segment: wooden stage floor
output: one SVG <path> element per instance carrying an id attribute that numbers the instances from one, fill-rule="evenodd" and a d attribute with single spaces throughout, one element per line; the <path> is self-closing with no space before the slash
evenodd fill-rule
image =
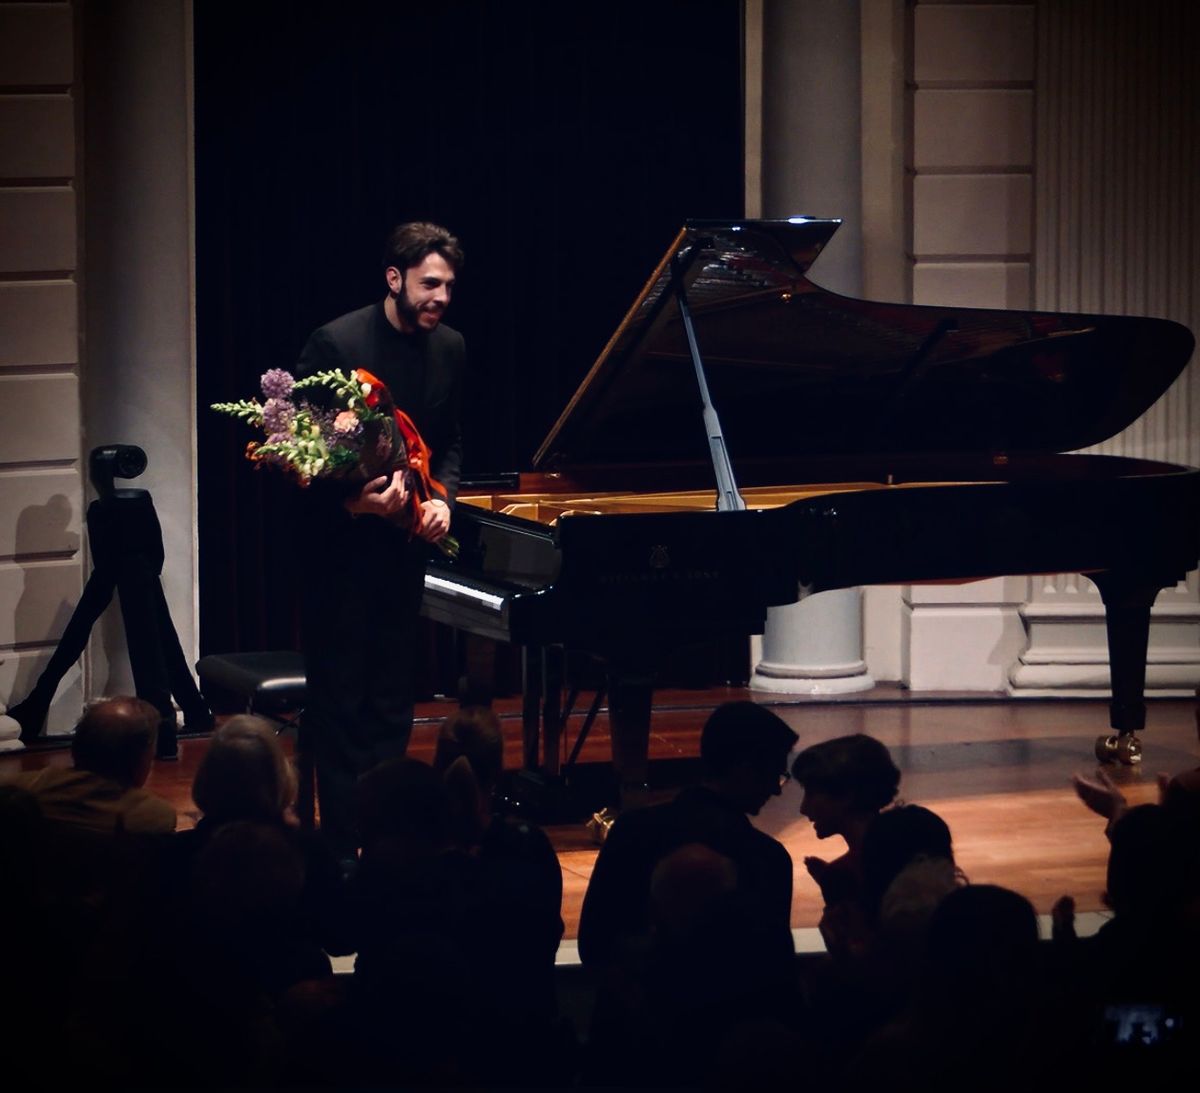
<path id="1" fill-rule="evenodd" d="M 933 809 L 950 824 L 959 865 L 972 882 L 1000 884 L 1025 894 L 1044 915 L 1060 895 L 1071 894 L 1080 912 L 1101 911 L 1107 848 L 1102 822 L 1076 799 L 1069 780 L 1074 772 L 1094 772 L 1093 740 L 1107 729 L 1107 704 L 1088 700 L 1012 700 L 975 696 L 916 695 L 883 685 L 864 695 L 827 700 L 753 695 L 737 688 L 658 692 L 652 726 L 653 781 L 662 794 L 696 775 L 699 730 L 710 709 L 724 700 L 748 697 L 769 704 L 800 735 L 800 746 L 856 731 L 874 735 L 888 746 L 902 771 L 901 798 Z M 1156 773 L 1174 773 L 1200 765 L 1200 741 L 1195 700 L 1151 701 L 1141 766 L 1109 768 L 1133 804 L 1157 799 Z M 796 865 L 792 918 L 795 928 L 815 927 L 820 911 L 819 893 L 802 866 L 804 856 L 836 857 L 844 847 L 839 837 L 822 844 L 798 811 L 801 789 L 790 783 L 755 819 L 759 826 L 785 843 Z M 565 938 L 576 937 L 580 907 L 597 851 L 580 822 L 546 826 L 563 867 Z M 179 763 L 157 763 L 148 788 L 173 801 L 186 828 L 198 818 L 189 787 L 207 739 L 183 738 Z M 602 712 L 580 755 L 580 783 L 596 793 L 607 775 L 608 731 Z M 452 705 L 435 702 L 419 706 L 410 755 L 429 761 L 438 725 Z M 0 778 L 17 769 L 70 762 L 66 749 L 42 746 L 0 759 Z M 506 768 L 520 766 L 520 702 L 510 699 L 495 704 L 505 728 Z M 568 750 L 581 717 L 577 714 L 568 729 Z"/>

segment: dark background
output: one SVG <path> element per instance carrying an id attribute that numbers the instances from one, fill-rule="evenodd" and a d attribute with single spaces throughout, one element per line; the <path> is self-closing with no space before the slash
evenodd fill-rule
<path id="1" fill-rule="evenodd" d="M 471 366 L 464 408 L 465 475 L 524 468 L 686 217 L 737 218 L 743 213 L 741 0 L 655 0 L 583 3 L 345 1 L 310 5 L 259 0 L 244 4 L 195 4 L 195 97 L 201 653 L 296 647 L 294 582 L 321 576 L 295 573 L 292 537 L 320 531 L 290 526 L 290 485 L 254 471 L 241 456 L 251 431 L 206 409 L 211 402 L 252 396 L 263 370 L 291 366 L 312 328 L 383 296 L 381 243 L 394 223 L 421 218 L 443 223 L 458 235 L 468 256 L 447 321 L 465 334 Z"/>

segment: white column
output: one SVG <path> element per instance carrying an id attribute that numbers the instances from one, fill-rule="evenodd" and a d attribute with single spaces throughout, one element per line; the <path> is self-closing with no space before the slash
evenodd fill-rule
<path id="1" fill-rule="evenodd" d="M 869 689 L 875 685 L 863 657 L 862 601 L 860 588 L 823 592 L 792 605 L 770 609 L 762 641 L 761 656 L 755 666 L 751 685 L 752 689 L 779 693 L 816 695 L 849 693 Z"/>
<path id="2" fill-rule="evenodd" d="M 197 645 L 195 499 L 195 419 L 191 135 L 191 9 L 189 0 L 111 0 L 85 7 L 86 156 L 87 182 L 85 198 L 87 356 L 84 377 L 85 447 L 111 443 L 139 444 L 148 454 L 148 471 L 129 486 L 150 490 L 162 527 L 166 559 L 161 581 L 184 653 L 194 662 Z M 89 692 L 93 695 L 133 690 L 120 615 L 114 604 L 99 623 L 90 648 Z"/>
<path id="3" fill-rule="evenodd" d="M 763 3 L 761 90 L 762 100 L 761 167 L 763 216 L 782 217 L 798 214 L 839 217 L 845 221 L 813 272 L 814 280 L 831 290 L 854 296 L 861 295 L 862 232 L 860 126 L 860 4 L 843 0 L 812 0 L 802 5 L 780 0 Z M 874 685 L 863 658 L 862 597 L 859 588 L 831 591 L 770 611 L 751 683 L 753 689 L 802 694 L 840 693 L 868 689 Z"/>

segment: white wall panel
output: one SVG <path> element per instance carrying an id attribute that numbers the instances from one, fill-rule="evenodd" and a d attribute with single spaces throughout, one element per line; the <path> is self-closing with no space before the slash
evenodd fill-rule
<path id="1" fill-rule="evenodd" d="M 1032 185 L 1029 175 L 980 174 L 962 175 L 919 175 L 913 180 L 913 249 L 916 256 L 997 256 L 1029 254 L 1032 242 Z"/>
<path id="2" fill-rule="evenodd" d="M 22 645 L 55 644 L 72 613 L 82 587 L 80 567 L 74 560 L 0 564 L 0 603 L 13 604 L 12 610 L 0 612 L 0 646 L 17 644 Z"/>
<path id="3" fill-rule="evenodd" d="M 1025 636 L 1016 603 L 983 605 L 942 604 L 920 607 L 906 606 L 902 624 L 905 632 L 902 682 L 912 690 L 931 691 L 962 690 L 1002 691 L 1007 683 L 1008 669 L 1024 644 Z"/>
<path id="4" fill-rule="evenodd" d="M 56 460 L 78 460 L 80 451 L 80 417 L 78 383 L 73 375 L 0 375 L 0 463 L 36 462 Z"/>
<path id="5" fill-rule="evenodd" d="M 0 558 L 56 553 L 72 554 L 80 550 L 82 526 L 80 476 L 76 470 L 35 469 L 0 472 Z"/>
<path id="6" fill-rule="evenodd" d="M 35 282 L 0 282 L 0 368 L 76 364 L 79 358 L 78 293 L 74 281 L 39 281 Z"/>
<path id="7" fill-rule="evenodd" d="M 915 267 L 913 275 L 913 303 L 930 305 L 1020 309 L 1027 309 L 1031 290 L 1031 270 L 1029 262 L 922 262 Z"/>
<path id="8" fill-rule="evenodd" d="M 915 91 L 913 165 L 919 170 L 957 168 L 968 168 L 978 171 L 981 167 L 1030 169 L 1033 158 L 1033 93 L 1031 89 L 932 89 Z"/>
<path id="9" fill-rule="evenodd" d="M 49 658 L 51 649 L 0 652 L 0 695 L 26 695 L 33 686 Z M 46 732 L 49 736 L 69 733 L 78 719 L 85 703 L 82 666 L 77 662 L 66 674 L 59 686 L 47 717 Z M 0 751 L 9 750 L 14 741 L 0 741 Z"/>
<path id="10" fill-rule="evenodd" d="M 1033 162 L 1034 7 L 1029 4 L 917 3 L 911 9 L 910 105 L 912 122 L 907 160 L 911 170 L 912 301 L 918 304 L 1027 310 L 1029 304 L 1033 217 L 1031 166 Z M 1027 586 L 1022 579 L 1001 578 L 964 585 L 914 586 L 901 590 L 901 680 L 914 689 L 1000 691 L 1007 685 L 1007 667 L 1023 646 L 1024 634 L 1019 613 Z"/>
<path id="11" fill-rule="evenodd" d="M 0 273 L 20 274 L 41 271 L 66 271 L 74 269 L 76 264 L 76 196 L 72 187 L 55 187 L 0 189 Z"/>
<path id="12" fill-rule="evenodd" d="M 76 373 L 80 359 L 78 284 L 72 275 L 79 265 L 79 204 L 74 182 L 79 160 L 79 136 L 75 121 L 76 70 L 75 7 L 74 3 L 0 3 L 0 237 L 0 682 L 0 709 L 26 696 L 78 601 L 83 579 L 80 387 Z M 83 697 L 82 668 L 76 664 L 61 686 L 46 725 L 50 732 L 68 731 L 77 718 Z M 6 749 L 20 744 L 5 739 Z"/>
<path id="13" fill-rule="evenodd" d="M 918 4 L 915 9 L 914 74 L 917 82 L 942 81 L 999 82 L 1032 80 L 1034 73 L 1034 8 L 1032 4 Z"/>
<path id="14" fill-rule="evenodd" d="M 67 95 L 20 95 L 0 96 L 0 179 L 66 178 L 75 175 L 74 101 Z"/>
<path id="15" fill-rule="evenodd" d="M 6 86 L 16 87 L 68 85 L 74 79 L 74 56 L 73 11 L 67 2 L 54 3 L 0 3 L 0 81 Z"/>

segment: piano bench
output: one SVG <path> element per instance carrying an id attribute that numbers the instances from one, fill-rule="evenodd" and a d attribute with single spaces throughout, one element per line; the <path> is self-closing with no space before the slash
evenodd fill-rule
<path id="1" fill-rule="evenodd" d="M 266 651 L 206 655 L 198 661 L 196 667 L 202 693 L 211 706 L 219 705 L 221 700 L 238 702 L 245 712 L 267 717 L 277 722 L 279 733 L 291 728 L 296 728 L 295 754 L 299 783 L 296 811 L 303 826 L 311 830 L 315 823 L 313 755 L 300 721 L 306 698 L 306 679 L 302 654 L 294 651 Z"/>
<path id="2" fill-rule="evenodd" d="M 199 660 L 196 667 L 202 691 L 211 704 L 214 700 L 224 698 L 237 700 L 243 704 L 245 712 L 267 715 L 289 723 L 295 718 L 278 718 L 279 714 L 293 713 L 302 709 L 306 696 L 306 681 L 302 653 L 290 651 L 272 651 L 206 655 Z"/>

